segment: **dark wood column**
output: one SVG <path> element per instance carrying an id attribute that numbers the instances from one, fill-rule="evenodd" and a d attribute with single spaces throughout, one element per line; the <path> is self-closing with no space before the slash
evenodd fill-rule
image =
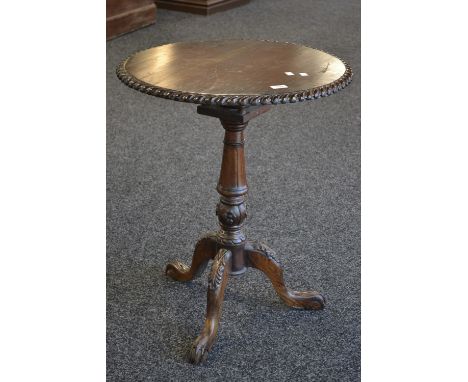
<path id="1" fill-rule="evenodd" d="M 248 190 L 245 167 L 244 144 L 244 132 L 249 120 L 269 110 L 270 106 L 248 107 L 235 108 L 231 107 L 202 105 L 197 108 L 197 113 L 219 118 L 225 131 L 223 152 L 220 175 L 218 181 L 217 190 L 220 195 L 220 199 L 217 205 L 216 212 L 220 226 L 218 234 L 218 241 L 222 247 L 229 249 L 232 254 L 232 260 L 231 275 L 237 275 L 244 273 L 246 269 L 246 263 L 244 253 L 244 247 L 246 238 L 243 230 L 244 222 L 247 216 L 245 197 Z"/>
<path id="2" fill-rule="evenodd" d="M 244 130 L 248 123 L 238 123 L 226 121 L 221 118 L 221 122 L 225 130 L 223 154 L 220 174 L 217 188 L 220 198 L 216 211 L 221 229 L 220 228 L 218 239 L 232 251 L 232 265 L 231 274 L 242 274 L 246 269 L 243 253 L 243 249 L 245 238 L 243 231 L 244 222 L 247 215 L 245 201 L 245 196 L 248 190 L 246 176 L 244 150 Z"/>

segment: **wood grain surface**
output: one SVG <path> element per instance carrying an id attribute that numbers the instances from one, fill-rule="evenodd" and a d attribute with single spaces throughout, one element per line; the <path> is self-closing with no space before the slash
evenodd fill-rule
<path id="1" fill-rule="evenodd" d="M 270 41 L 228 40 L 226 41 L 191 42 L 182 42 L 155 47 L 137 53 L 122 62 L 117 71 L 119 78 L 128 85 L 148 94 L 187 102 L 229 105 L 252 105 L 294 102 L 330 95 L 344 87 L 349 83 L 352 73 L 348 65 L 338 58 L 319 50 L 291 43 Z"/>

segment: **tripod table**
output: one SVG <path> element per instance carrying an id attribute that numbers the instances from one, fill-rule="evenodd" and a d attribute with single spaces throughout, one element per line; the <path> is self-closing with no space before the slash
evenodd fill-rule
<path id="1" fill-rule="evenodd" d="M 291 43 L 271 41 L 227 40 L 203 42 L 182 42 L 159 46 L 138 52 L 123 61 L 117 68 L 117 75 L 125 84 L 144 93 L 177 101 L 199 104 L 197 112 L 203 115 L 219 118 L 225 132 L 221 168 L 217 189 L 220 196 L 216 211 L 220 226 L 219 231 L 203 235 L 196 244 L 190 267 L 176 260 L 166 266 L 166 274 L 176 281 L 189 281 L 200 275 L 210 260 L 213 260 L 208 280 L 207 310 L 204 327 L 192 346 L 189 359 L 194 363 L 204 362 L 215 341 L 228 275 L 240 275 L 250 266 L 265 272 L 279 296 L 288 306 L 305 309 L 323 309 L 325 302 L 324 296 L 314 291 L 295 291 L 286 287 L 283 278 L 283 271 L 272 250 L 264 243 L 247 240 L 243 232 L 243 226 L 247 215 L 245 200 L 248 191 L 244 155 L 244 131 L 249 121 L 270 109 L 273 105 L 286 104 L 316 99 L 333 94 L 348 85 L 352 76 L 351 68 L 343 61 L 322 51 Z"/>

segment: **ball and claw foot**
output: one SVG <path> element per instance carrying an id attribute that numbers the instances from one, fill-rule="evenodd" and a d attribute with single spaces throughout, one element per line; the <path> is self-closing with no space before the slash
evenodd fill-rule
<path id="1" fill-rule="evenodd" d="M 189 358 L 190 362 L 194 364 L 198 364 L 205 363 L 207 359 L 209 351 L 211 347 L 208 343 L 208 337 L 203 335 L 198 337 L 193 343 L 189 354 Z"/>
<path id="2" fill-rule="evenodd" d="M 262 243 L 247 243 L 244 250 L 248 266 L 258 269 L 264 273 L 270 280 L 275 290 L 281 299 L 289 306 L 294 308 L 310 310 L 320 310 L 324 308 L 325 304 L 325 298 L 319 293 L 315 291 L 295 291 L 286 287 L 283 276 L 283 270 L 280 264 L 275 258 L 275 253 L 269 247 Z"/>

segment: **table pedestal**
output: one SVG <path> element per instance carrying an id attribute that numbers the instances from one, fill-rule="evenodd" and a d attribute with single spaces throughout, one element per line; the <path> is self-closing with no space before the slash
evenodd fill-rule
<path id="1" fill-rule="evenodd" d="M 190 267 L 178 261 L 166 265 L 166 274 L 177 281 L 189 281 L 200 275 L 206 267 L 209 260 L 213 260 L 208 282 L 207 309 L 205 323 L 201 333 L 194 342 L 190 355 L 191 362 L 198 363 L 205 361 L 215 341 L 228 275 L 239 275 L 245 272 L 247 267 L 257 268 L 266 274 L 280 298 L 290 307 L 306 309 L 324 309 L 325 298 L 316 291 L 293 291 L 286 287 L 283 278 L 283 271 L 272 250 L 266 244 L 247 241 L 242 229 L 246 216 L 245 196 L 248 189 L 246 179 L 244 152 L 244 132 L 249 120 L 269 110 L 270 106 L 254 106 L 239 108 L 200 105 L 197 110 L 198 113 L 219 118 L 225 130 L 223 155 L 220 175 L 217 187 L 220 198 L 216 211 L 220 226 L 219 232 L 206 234 L 197 242 Z"/>

